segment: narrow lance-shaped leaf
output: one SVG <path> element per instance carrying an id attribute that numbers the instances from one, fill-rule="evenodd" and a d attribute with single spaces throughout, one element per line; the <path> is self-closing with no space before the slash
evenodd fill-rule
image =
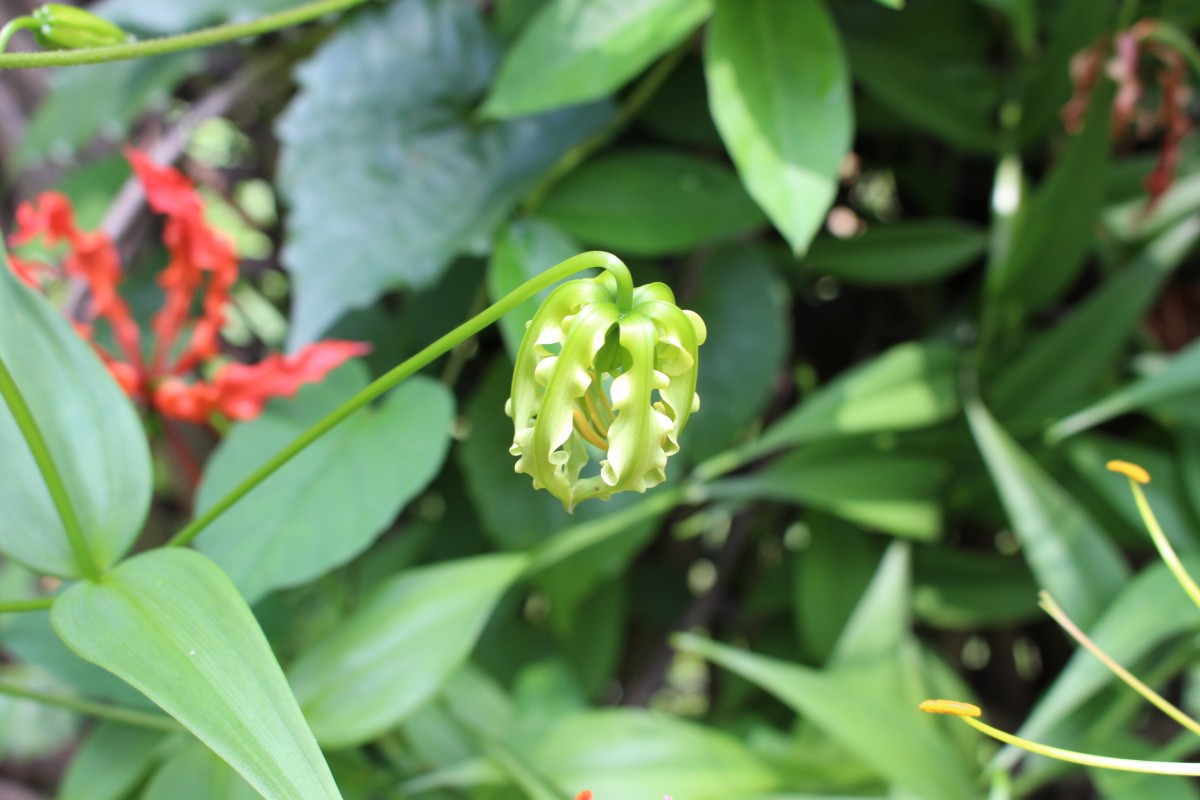
<path id="1" fill-rule="evenodd" d="M 257 622 L 231 582 L 218 567 L 198 552 L 181 549 L 155 549 L 122 563 L 100 582 L 80 582 L 63 593 L 52 608 L 52 621 L 60 637 L 82 657 L 103 667 L 137 688 L 183 724 L 245 778 L 266 800 L 341 800 L 340 793 Z"/>

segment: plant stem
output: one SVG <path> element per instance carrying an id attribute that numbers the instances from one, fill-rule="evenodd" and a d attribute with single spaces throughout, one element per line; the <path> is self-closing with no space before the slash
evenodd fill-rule
<path id="1" fill-rule="evenodd" d="M 49 609 L 53 604 L 54 598 L 50 597 L 40 598 L 5 601 L 0 601 L 0 614 L 13 613 L 29 612 Z"/>
<path id="2" fill-rule="evenodd" d="M 37 20 L 29 16 L 21 16 L 11 20 L 0 29 L 0 53 L 6 50 L 9 42 L 13 34 L 20 30 L 34 30 L 38 28 L 40 24 Z"/>
<path id="3" fill-rule="evenodd" d="M 42 692 L 0 681 L 0 694 L 24 699 L 69 710 L 85 715 L 141 727 L 174 732 L 183 730 L 172 718 L 163 715 L 109 704 L 96 702 L 76 697 Z"/>
<path id="4" fill-rule="evenodd" d="M 532 215 L 559 181 L 612 139 L 618 133 L 626 127 L 654 95 L 687 52 L 689 42 L 685 42 L 658 62 L 631 91 L 611 121 L 601 129 L 566 152 L 550 169 L 529 194 L 522 205 L 522 210 L 528 215 Z"/>
<path id="5" fill-rule="evenodd" d="M 45 52 L 0 54 L 0 70 L 92 64 L 134 59 L 205 47 L 263 34 L 304 23 L 325 15 L 345 10 L 361 4 L 367 0 L 319 0 L 311 3 L 264 16 L 249 22 L 216 26 L 188 33 L 123 44 L 91 48 Z"/>
<path id="6" fill-rule="evenodd" d="M 237 486 L 172 538 L 166 546 L 185 546 L 210 524 L 271 475 L 314 442 L 354 413 L 459 344 L 495 322 L 506 313 L 544 289 L 573 274 L 587 269 L 602 268 L 613 274 L 618 286 L 618 307 L 626 311 L 632 306 L 632 280 L 627 267 L 614 255 L 598 251 L 589 251 L 570 258 L 532 278 L 477 315 L 441 337 L 373 382 L 308 429 L 252 473 Z"/>
<path id="7" fill-rule="evenodd" d="M 79 570 L 86 578 L 93 579 L 99 577 L 101 570 L 90 549 L 63 480 L 35 418 L 1 355 L 0 356 L 0 395 L 7 405 L 37 465 L 62 524 Z"/>

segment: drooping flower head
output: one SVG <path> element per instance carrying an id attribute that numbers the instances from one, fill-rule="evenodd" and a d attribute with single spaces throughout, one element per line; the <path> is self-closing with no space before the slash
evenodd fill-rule
<path id="1" fill-rule="evenodd" d="M 519 457 L 515 469 L 532 476 L 535 488 L 546 488 L 570 510 L 580 501 L 595 497 L 606 499 L 624 490 L 642 492 L 664 480 L 667 458 L 679 450 L 678 439 L 690 415 L 700 408 L 696 388 L 698 349 L 707 334 L 699 315 L 679 308 L 669 287 L 657 282 L 634 289 L 628 309 L 620 309 L 616 279 L 607 271 L 599 277 L 569 281 L 552 292 L 529 323 L 517 356 L 511 395 L 505 411 L 513 419 L 515 431 L 511 453 Z M 594 454 L 600 459 L 597 472 L 583 475 Z"/>

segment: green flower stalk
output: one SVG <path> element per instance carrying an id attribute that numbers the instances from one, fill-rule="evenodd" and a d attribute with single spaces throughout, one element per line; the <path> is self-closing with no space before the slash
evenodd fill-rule
<path id="1" fill-rule="evenodd" d="M 699 315 L 679 308 L 669 287 L 659 282 L 635 288 L 631 297 L 622 297 L 611 271 L 597 277 L 570 281 L 550 294 L 528 325 L 517 356 L 507 414 L 513 419 L 515 431 L 511 454 L 518 456 L 515 471 L 531 475 L 535 488 L 545 488 L 561 500 L 568 510 L 587 498 L 606 499 L 623 490 L 642 492 L 664 481 L 667 459 L 679 450 L 678 441 L 690 415 L 700 408 L 696 387 L 699 348 L 707 334 Z M 595 455 L 600 460 L 597 473 L 584 476 L 584 470 Z"/>

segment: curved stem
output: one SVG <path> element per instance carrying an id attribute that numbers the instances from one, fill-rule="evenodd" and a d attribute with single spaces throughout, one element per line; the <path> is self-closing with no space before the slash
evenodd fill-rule
<path id="1" fill-rule="evenodd" d="M 1155 516 L 1139 483 L 1130 477 L 1130 484 L 1138 510 L 1155 546 L 1158 550 L 1162 559 L 1193 603 L 1200 607 L 1200 588 L 1187 571 Z"/>
<path id="2" fill-rule="evenodd" d="M 311 3 L 264 16 L 249 22 L 216 26 L 188 33 L 123 44 L 83 49 L 46 52 L 0 54 L 0 70 L 92 64 L 134 59 L 205 47 L 263 34 L 304 23 L 325 15 L 345 10 L 361 4 L 367 0 L 319 0 Z"/>
<path id="3" fill-rule="evenodd" d="M 0 601 L 0 614 L 27 612 L 45 610 L 49 609 L 53 604 L 54 598 L 50 597 L 40 598 L 5 601 Z"/>
<path id="4" fill-rule="evenodd" d="M 21 16 L 13 19 L 6 23 L 0 30 L 0 53 L 6 50 L 11 37 L 19 30 L 36 30 L 40 24 L 37 20 L 30 16 Z"/>
<path id="5" fill-rule="evenodd" d="M 185 546 L 210 524 L 271 475 L 314 442 L 354 413 L 459 344 L 495 322 L 506 313 L 544 289 L 573 274 L 587 269 L 602 268 L 613 274 L 618 284 L 618 307 L 626 310 L 632 305 L 632 280 L 627 267 L 614 255 L 598 251 L 590 251 L 572 257 L 528 280 L 479 314 L 450 331 L 373 382 L 315 424 L 253 472 L 232 490 L 168 541 L 167 546 Z"/>
<path id="6" fill-rule="evenodd" d="M 170 718 L 164 715 L 92 701 L 77 697 L 47 693 L 29 689 L 0 681 L 0 694 L 24 699 L 61 708 L 85 715 L 141 727 L 173 732 L 182 731 L 180 725 Z"/>
<path id="7" fill-rule="evenodd" d="M 58 514 L 79 569 L 84 576 L 91 580 L 100 576 L 100 568 L 91 551 L 60 473 L 36 420 L 2 356 L 0 356 L 0 395 L 8 407 L 34 459 Z"/>

